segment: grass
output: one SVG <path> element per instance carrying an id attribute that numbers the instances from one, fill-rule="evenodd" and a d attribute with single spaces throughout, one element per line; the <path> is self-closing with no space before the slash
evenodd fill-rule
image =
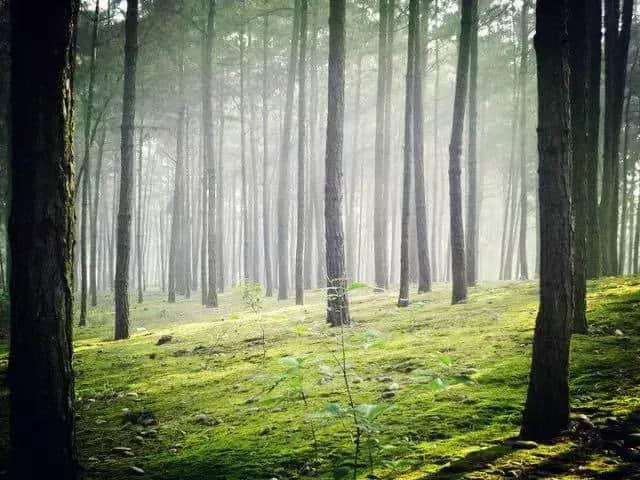
<path id="1" fill-rule="evenodd" d="M 251 313 L 237 292 L 221 294 L 219 310 L 201 307 L 198 296 L 169 305 L 161 292 L 148 292 L 142 304 L 132 303 L 131 340 L 112 341 L 113 298 L 103 297 L 99 306 L 89 310 L 88 327 L 75 330 L 75 367 L 78 416 L 77 436 L 80 455 L 90 478 L 119 480 L 136 476 L 132 466 L 145 470 L 140 478 L 171 480 L 333 478 L 333 467 L 352 458 L 353 443 L 348 419 L 334 419 L 321 414 L 329 403 L 348 404 L 340 367 L 340 330 L 325 325 L 323 292 L 307 291 L 305 307 L 265 298 L 262 314 Z M 349 292 L 355 326 L 345 329 L 347 372 L 355 403 L 393 406 L 379 418 L 376 448 L 360 458 L 359 478 L 430 479 L 528 477 L 545 478 L 544 471 L 554 478 L 621 478 L 634 468 L 610 452 L 584 448 L 571 437 L 533 450 L 514 450 L 503 441 L 517 434 L 526 390 L 537 298 L 535 283 L 486 284 L 470 290 L 469 302 L 451 307 L 448 286 L 438 285 L 432 293 L 413 296 L 410 308 L 397 309 L 395 292 L 377 293 L 362 284 Z M 611 415 L 622 418 L 640 408 L 640 339 L 640 278 L 602 279 L 589 285 L 590 334 L 573 338 L 571 382 L 574 412 L 587 412 L 596 423 Z M 446 380 L 469 375 L 473 380 L 436 391 L 418 380 L 425 368 Z M 6 463 L 7 392 L 4 386 L 0 400 L 0 462 Z M 393 398 L 382 398 L 384 375 L 400 386 Z M 286 377 L 292 355 L 303 361 L 296 377 Z M 157 420 L 155 425 L 136 425 L 140 411 Z M 7 346 L 2 345 L 0 366 L 6 370 Z M 158 346 L 156 342 L 163 335 L 172 335 L 172 342 Z M 133 456 L 116 451 L 114 447 L 130 447 Z"/>

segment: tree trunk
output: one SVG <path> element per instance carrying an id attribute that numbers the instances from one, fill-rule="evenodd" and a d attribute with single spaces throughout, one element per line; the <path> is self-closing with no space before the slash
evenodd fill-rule
<path id="1" fill-rule="evenodd" d="M 470 40 L 469 106 L 468 135 L 468 165 L 467 178 L 468 182 L 467 205 L 466 249 L 466 272 L 468 285 L 475 286 L 477 282 L 477 247 L 478 223 L 477 166 L 477 119 L 478 115 L 477 108 L 478 46 L 478 7 L 476 1 L 472 5 Z"/>
<path id="2" fill-rule="evenodd" d="M 263 50 L 262 101 L 263 156 L 263 228 L 264 246 L 265 278 L 266 296 L 270 298 L 273 294 L 273 277 L 271 259 L 271 232 L 270 207 L 269 168 L 269 153 L 268 118 L 269 114 L 268 105 L 267 78 L 268 73 L 267 69 L 269 28 L 268 15 L 264 15 Z"/>
<path id="3" fill-rule="evenodd" d="M 567 2 L 555 0 L 538 0 L 536 12 L 536 28 L 535 47 L 537 59 L 538 83 L 538 130 L 541 263 L 540 270 L 540 307 L 536 321 L 530 380 L 521 433 L 524 438 L 542 441 L 550 440 L 568 427 L 570 410 L 568 376 L 570 342 L 573 313 L 573 241 L 572 182 L 570 92 L 569 79 L 569 47 L 566 34 Z"/>
<path id="4" fill-rule="evenodd" d="M 127 11 L 125 21 L 125 51 L 123 93 L 123 104 L 121 134 L 121 173 L 117 236 L 117 251 L 115 281 L 115 340 L 124 339 L 129 337 L 129 306 L 128 289 L 130 254 L 132 188 L 133 188 L 134 138 L 135 106 L 135 90 L 136 67 L 138 47 L 138 0 L 127 0 Z"/>
<path id="5" fill-rule="evenodd" d="M 82 168 L 85 172 L 82 178 L 81 230 L 80 235 L 81 259 L 81 287 L 80 310 L 79 326 L 86 326 L 88 274 L 87 257 L 88 244 L 87 241 L 87 227 L 89 212 L 90 168 L 90 153 L 92 141 L 91 128 L 93 113 L 93 105 L 94 89 L 96 66 L 96 57 L 99 16 L 99 0 L 96 3 L 92 29 L 91 55 L 89 69 L 89 80 L 84 122 L 84 146 L 83 163 Z"/>
<path id="6" fill-rule="evenodd" d="M 245 116 L 244 87 L 245 82 L 244 78 L 245 72 L 244 58 L 245 44 L 245 30 L 243 22 L 239 32 L 240 50 L 240 97 L 239 102 L 240 118 L 241 172 L 241 201 L 242 233 L 242 256 L 243 260 L 242 265 L 242 273 L 240 279 L 241 282 L 246 282 L 250 280 L 249 273 L 249 247 L 250 229 L 248 215 L 247 184 L 246 153 Z"/>
<path id="7" fill-rule="evenodd" d="M 520 79 L 520 142 L 519 146 L 520 166 L 520 226 L 518 252 L 518 256 L 521 279 L 528 279 L 527 244 L 526 240 L 527 234 L 528 204 L 527 206 L 527 158 L 526 141 L 528 133 L 527 128 L 527 88 L 528 66 L 528 23 L 529 1 L 525 0 L 522 5 L 521 20 L 521 45 L 520 68 L 519 81 Z"/>
<path id="8" fill-rule="evenodd" d="M 330 0 L 329 29 L 328 98 L 325 174 L 325 221 L 326 243 L 327 287 L 327 321 L 332 326 L 340 326 L 349 324 L 350 320 L 344 268 L 344 247 L 342 217 L 343 161 L 342 157 L 343 141 L 345 65 L 345 0 Z"/>
<path id="9" fill-rule="evenodd" d="M 90 241 L 91 245 L 90 258 L 90 269 L 91 273 L 90 282 L 91 306 L 97 306 L 97 284 L 98 276 L 97 253 L 98 227 L 98 210 L 100 195 L 100 183 L 106 133 L 106 128 L 103 127 L 99 143 L 99 146 L 94 175 L 94 196 L 91 215 L 91 226 Z"/>
<path id="10" fill-rule="evenodd" d="M 306 56 L 307 34 L 307 20 L 308 0 L 300 0 L 300 6 L 299 19 L 300 23 L 300 38 L 298 62 L 298 143 L 297 208 L 297 232 L 295 262 L 296 305 L 302 305 L 304 301 L 303 266 L 304 246 L 305 208 L 305 151 L 306 95 Z"/>
<path id="11" fill-rule="evenodd" d="M 143 226 L 142 219 L 142 169 L 144 136 L 143 120 L 141 118 L 141 125 L 139 129 L 138 148 L 137 188 L 137 203 L 136 226 L 136 247 L 137 269 L 137 299 L 138 303 L 143 303 L 143 267 L 142 240 L 143 234 L 142 230 Z"/>
<path id="12" fill-rule="evenodd" d="M 291 45 L 288 66 L 285 107 L 279 157 L 279 174 L 277 223 L 278 251 L 278 299 L 288 299 L 289 261 L 289 180 L 290 160 L 289 155 L 294 91 L 298 50 L 299 30 L 299 20 L 300 0 L 295 0 L 295 4 Z"/>
<path id="13" fill-rule="evenodd" d="M 42 478 L 79 479 L 74 434 L 74 382 L 72 368 L 72 249 L 74 241 L 73 140 L 73 72 L 75 60 L 75 32 L 79 1 L 41 2 L 35 15 L 33 3 L 11 2 L 12 53 L 11 80 L 11 206 L 8 229 L 10 252 L 10 349 L 8 378 L 10 393 L 9 478 L 31 479 Z"/>
<path id="14" fill-rule="evenodd" d="M 461 152 L 467 92 L 470 54 L 470 41 L 473 11 L 477 8 L 477 0 L 462 0 L 461 23 L 453 114 L 453 122 L 451 138 L 449 149 L 450 159 L 449 167 L 450 209 L 451 255 L 452 279 L 453 283 L 452 300 L 453 304 L 465 302 L 467 297 L 465 258 L 464 231 L 462 217 L 461 166 Z"/>
<path id="15" fill-rule="evenodd" d="M 225 123 L 224 112 L 224 70 L 222 70 L 220 76 L 220 85 L 218 99 L 218 117 L 219 121 L 218 148 L 218 159 L 217 163 L 218 169 L 215 176 L 217 180 L 214 184 L 216 189 L 215 194 L 216 209 L 215 213 L 216 229 L 217 233 L 216 238 L 216 242 L 211 244 L 217 248 L 216 260 L 217 280 L 217 288 L 220 293 L 224 292 L 225 284 L 225 258 L 224 253 L 225 249 L 224 234 L 225 223 L 224 190 L 224 156 L 223 152 L 224 142 Z M 210 202 L 214 201 L 209 196 Z M 210 213 L 209 220 L 212 218 Z"/>

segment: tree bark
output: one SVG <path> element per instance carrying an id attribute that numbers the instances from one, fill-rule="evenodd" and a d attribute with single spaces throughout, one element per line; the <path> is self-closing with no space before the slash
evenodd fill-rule
<path id="1" fill-rule="evenodd" d="M 328 98 L 325 173 L 325 214 L 327 285 L 327 321 L 332 326 L 348 325 L 350 321 L 344 266 L 344 240 L 342 220 L 343 180 L 343 161 L 342 157 L 343 141 L 345 65 L 345 23 L 346 9 L 345 0 L 330 0 L 329 29 Z"/>
<path id="2" fill-rule="evenodd" d="M 569 371 L 569 355 L 574 302 L 573 243 L 572 181 L 569 49 L 567 35 L 567 1 L 538 0 L 536 10 L 536 34 L 534 42 L 537 60 L 538 84 L 538 124 L 540 231 L 541 255 L 540 278 L 540 307 L 536 321 L 530 380 L 521 433 L 524 438 L 542 441 L 550 440 L 568 427 L 570 410 L 568 377 Z"/>
<path id="3" fill-rule="evenodd" d="M 465 258 L 464 232 L 462 216 L 461 167 L 461 150 L 463 134 L 467 92 L 470 54 L 470 41 L 472 22 L 472 16 L 477 0 L 462 0 L 461 23 L 453 114 L 453 122 L 451 138 L 449 149 L 450 158 L 449 167 L 451 255 L 452 279 L 453 283 L 452 300 L 453 304 L 465 302 L 467 297 Z"/>
<path id="4" fill-rule="evenodd" d="M 269 17 L 265 14 L 264 19 L 263 46 L 262 97 L 262 118 L 263 140 L 263 227 L 265 278 L 266 296 L 270 298 L 273 294 L 273 277 L 271 259 L 271 243 L 270 192 L 268 176 L 269 168 L 269 152 L 268 119 L 269 115 L 268 104 L 267 77 L 268 73 L 267 69 L 268 65 L 267 61 L 268 57 Z"/>
<path id="5" fill-rule="evenodd" d="M 467 284 L 474 287 L 477 282 L 477 244 L 478 226 L 477 163 L 477 120 L 478 116 L 477 105 L 478 61 L 478 4 L 474 2 L 472 6 L 473 10 L 471 15 L 470 46 L 469 101 L 468 165 L 467 178 L 468 182 L 467 205 L 466 250 L 466 266 Z"/>
<path id="6" fill-rule="evenodd" d="M 32 3 L 15 1 L 10 6 L 12 36 L 11 69 L 11 203 L 8 228 L 10 255 L 10 348 L 8 372 L 10 419 L 9 448 L 9 478 L 22 479 L 51 478 L 80 479 L 74 437 L 74 379 L 72 369 L 73 261 L 74 228 L 73 103 L 76 22 L 79 8 L 79 1 L 38 2 L 36 15 Z"/>
<path id="7" fill-rule="evenodd" d="M 521 22 L 521 44 L 520 67 L 519 82 L 520 80 L 520 107 L 519 111 L 520 115 L 519 127 L 520 139 L 519 149 L 520 163 L 520 228 L 519 235 L 518 256 L 521 279 L 528 279 L 527 244 L 526 238 L 527 234 L 528 207 L 527 198 L 527 151 L 526 147 L 527 131 L 527 103 L 528 51 L 529 47 L 528 42 L 528 23 L 529 1 L 525 0 L 522 5 Z"/>
<path id="8" fill-rule="evenodd" d="M 94 176 L 94 198 L 92 204 L 90 242 L 91 242 L 90 261 L 90 269 L 91 273 L 90 280 L 90 284 L 91 306 L 97 306 L 97 284 L 98 276 L 97 253 L 98 227 L 98 217 L 100 194 L 100 183 L 106 133 L 106 128 L 103 128 L 99 142 L 98 151 Z"/>
<path id="9" fill-rule="evenodd" d="M 127 0 L 127 11 L 125 19 L 125 51 L 123 93 L 123 104 L 121 134 L 121 172 L 117 235 L 117 246 L 115 284 L 115 340 L 124 339 L 129 337 L 129 305 L 128 290 L 129 276 L 131 224 L 131 211 L 133 179 L 134 145 L 134 136 L 136 89 L 135 83 L 138 46 L 138 0 Z"/>

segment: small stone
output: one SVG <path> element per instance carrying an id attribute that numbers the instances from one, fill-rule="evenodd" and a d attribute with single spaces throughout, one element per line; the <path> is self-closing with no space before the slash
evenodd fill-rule
<path id="1" fill-rule="evenodd" d="M 616 336 L 622 336 L 624 335 L 623 331 L 619 330 L 621 329 L 616 329 L 615 332 L 614 332 Z"/>
<path id="2" fill-rule="evenodd" d="M 392 392 L 397 390 L 401 387 L 396 383 L 394 382 L 385 387 L 385 391 L 388 392 Z"/>
<path id="3" fill-rule="evenodd" d="M 95 424 L 97 425 L 101 425 L 107 422 L 106 421 L 106 420 L 99 418 L 95 420 Z"/>
<path id="4" fill-rule="evenodd" d="M 583 414 L 578 415 L 578 420 L 581 424 L 590 429 L 594 428 L 594 425 L 587 415 Z"/>
<path id="5" fill-rule="evenodd" d="M 143 443 L 144 442 L 144 438 L 141 436 L 136 436 L 135 435 L 134 440 L 139 443 Z"/>
<path id="6" fill-rule="evenodd" d="M 151 353 L 150 355 L 149 353 L 149 358 L 151 359 L 155 359 L 156 357 L 156 353 Z"/>
<path id="7" fill-rule="evenodd" d="M 377 381 L 383 383 L 389 383 L 393 382 L 393 381 L 392 377 L 386 375 L 382 375 L 378 377 L 377 376 Z"/>
<path id="8" fill-rule="evenodd" d="M 138 393 L 134 392 L 127 392 L 126 395 L 127 397 L 134 398 L 138 398 Z"/>
<path id="9" fill-rule="evenodd" d="M 359 377 L 355 377 L 350 381 L 354 384 L 358 384 L 362 382 L 362 379 Z"/>
<path id="10" fill-rule="evenodd" d="M 173 448 L 170 448 L 169 451 L 169 453 L 175 454 L 177 453 L 177 449 Z"/>
<path id="11" fill-rule="evenodd" d="M 124 452 L 133 450 L 129 447 L 119 446 L 112 448 L 112 451 L 117 452 Z"/>
<path id="12" fill-rule="evenodd" d="M 387 399 L 392 398 L 396 396 L 396 393 L 393 391 L 386 391 L 381 394 L 382 398 Z"/>
<path id="13" fill-rule="evenodd" d="M 247 408 L 247 413 L 250 414 L 256 413 L 260 410 L 259 407 L 252 407 L 248 409 Z"/>
<path id="14" fill-rule="evenodd" d="M 97 462 L 100 460 L 97 458 L 92 456 L 87 459 L 90 462 Z"/>
<path id="15" fill-rule="evenodd" d="M 257 397 L 252 397 L 246 400 L 245 403 L 245 404 L 249 404 L 258 402 L 260 399 L 260 398 L 256 396 Z"/>
<path id="16" fill-rule="evenodd" d="M 534 449 L 538 448 L 538 444 L 536 442 L 532 441 L 520 440 L 516 440 L 516 441 L 512 443 L 512 447 L 516 449 Z"/>
<path id="17" fill-rule="evenodd" d="M 194 418 L 195 422 L 201 425 L 213 426 L 219 424 L 219 422 L 217 419 L 211 418 L 204 414 L 197 414 Z"/>
<path id="18" fill-rule="evenodd" d="M 135 466 L 131 466 L 130 469 L 130 470 L 139 475 L 143 475 L 145 473 L 143 469 L 139 467 Z"/>
<path id="19" fill-rule="evenodd" d="M 173 339 L 172 335 L 162 335 L 155 344 L 158 346 L 171 342 Z"/>
<path id="20" fill-rule="evenodd" d="M 274 428 L 269 426 L 267 426 L 261 430 L 260 435 L 262 435 L 263 436 L 268 435 L 273 432 Z"/>

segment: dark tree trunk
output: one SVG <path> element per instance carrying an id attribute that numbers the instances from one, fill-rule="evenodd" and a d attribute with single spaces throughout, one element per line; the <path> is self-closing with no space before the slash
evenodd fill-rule
<path id="1" fill-rule="evenodd" d="M 269 114 L 268 105 L 267 79 L 268 39 L 268 15 L 264 15 L 263 50 L 262 101 L 263 156 L 263 226 L 264 248 L 265 278 L 266 296 L 271 297 L 273 294 L 273 278 L 271 258 L 271 234 L 270 203 L 270 185 L 268 173 L 269 171 L 269 155 L 268 118 Z"/>
<path id="2" fill-rule="evenodd" d="M 127 0 L 127 11 L 125 21 L 125 51 L 123 93 L 123 105 L 121 131 L 121 172 L 117 235 L 117 248 L 115 282 L 115 340 L 124 339 L 129 337 L 129 304 L 128 291 L 131 242 L 131 219 L 133 180 L 134 146 L 134 133 L 136 90 L 135 86 L 138 45 L 138 0 Z"/>
<path id="3" fill-rule="evenodd" d="M 288 66 L 285 107 L 279 157 L 279 174 L 277 219 L 278 259 L 278 298 L 282 300 L 288 298 L 289 280 L 289 196 L 290 144 L 293 102 L 298 52 L 299 28 L 299 18 L 300 0 L 295 0 L 295 5 L 292 32 L 292 38 Z"/>
<path id="4" fill-rule="evenodd" d="M 439 173 L 441 169 L 440 161 L 439 111 L 440 79 L 440 49 L 439 40 L 436 36 L 434 39 L 434 57 L 435 65 L 433 107 L 433 163 L 434 167 L 433 176 L 433 227 L 431 233 L 432 270 L 435 282 L 439 280 L 439 275 L 440 263 L 437 258 L 440 254 L 440 234 L 442 230 L 441 226 L 436 224 L 438 211 L 443 213 L 444 209 L 442 203 L 440 203 L 439 198 L 440 193 L 439 189 L 440 185 Z M 437 20 L 439 13 L 439 9 L 438 0 L 434 0 L 434 15 Z"/>
<path id="5" fill-rule="evenodd" d="M 467 178 L 468 182 L 467 203 L 467 216 L 466 239 L 466 272 L 468 285 L 473 286 L 477 283 L 477 266 L 478 204 L 477 186 L 478 182 L 477 175 L 477 119 L 478 115 L 477 108 L 478 46 L 478 4 L 474 1 L 471 17 L 472 24 L 470 34 L 470 63 L 469 86 L 469 118 L 468 125 L 469 129 L 468 138 L 468 165 Z"/>
<path id="6" fill-rule="evenodd" d="M 73 71 L 75 60 L 75 34 L 79 1 L 38 2 L 36 15 L 33 3 L 16 1 L 10 4 L 12 37 L 11 68 L 11 207 L 8 228 L 10 251 L 10 348 L 8 376 L 10 394 L 9 479 L 79 479 L 74 435 L 74 381 L 72 369 L 72 341 L 73 289 L 72 253 L 74 239 L 73 118 Z"/>
<path id="7" fill-rule="evenodd" d="M 572 198 L 575 217 L 574 288 L 574 301 L 573 332 L 578 333 L 586 333 L 587 329 L 586 312 L 586 283 L 585 260 L 586 250 L 586 168 L 589 144 L 588 117 L 588 109 L 589 103 L 588 96 L 591 92 L 586 81 L 589 61 L 587 44 L 586 7 L 584 0 L 569 0 L 571 14 L 568 19 L 569 51 L 569 59 L 571 71 L 570 83 L 571 109 L 572 170 L 573 170 Z"/>
<path id="8" fill-rule="evenodd" d="M 467 297 L 465 258 L 464 232 L 462 216 L 461 167 L 461 154 L 467 91 L 470 54 L 470 41 L 473 11 L 477 8 L 477 0 L 463 0 L 461 14 L 461 28 L 459 40 L 459 50 L 456 77 L 455 95 L 453 111 L 453 124 L 449 150 L 450 158 L 449 168 L 451 255 L 452 279 L 453 283 L 452 300 L 453 304 L 465 302 Z"/>
<path id="9" fill-rule="evenodd" d="M 388 228 L 386 215 L 387 211 L 386 205 L 388 201 L 386 191 L 384 155 L 385 117 L 385 96 L 390 94 L 386 86 L 387 82 L 386 74 L 387 70 L 388 18 L 388 0 L 379 0 L 378 64 L 376 108 L 376 129 L 374 157 L 374 227 L 375 283 L 378 288 L 388 289 L 388 262 L 387 253 L 388 245 L 387 234 Z"/>
<path id="10" fill-rule="evenodd" d="M 218 159 L 217 163 L 218 169 L 215 176 L 217 180 L 214 184 L 215 188 L 215 199 L 209 198 L 209 202 L 215 201 L 216 207 L 215 213 L 216 231 L 215 243 L 210 244 L 210 246 L 216 245 L 217 251 L 215 263 L 217 272 L 217 281 L 216 285 L 219 292 L 224 292 L 225 284 L 225 260 L 224 253 L 225 249 L 224 234 L 225 223 L 224 182 L 224 156 L 223 152 L 224 142 L 225 121 L 224 114 L 224 69 L 220 75 L 221 78 L 218 99 L 218 123 L 219 127 L 218 138 Z M 211 212 L 209 214 L 209 220 L 213 219 Z M 210 186 L 210 190 L 214 187 Z"/>
<path id="11" fill-rule="evenodd" d="M 81 260 L 81 287 L 80 310 L 79 326 L 86 326 L 87 301 L 88 273 L 87 256 L 88 249 L 87 234 L 87 227 L 89 214 L 90 174 L 90 154 L 92 141 L 91 128 L 93 116 L 93 107 L 94 89 L 96 66 L 96 57 L 99 16 L 99 0 L 96 3 L 92 29 L 91 55 L 89 69 L 89 79 L 84 122 L 84 146 L 83 163 L 82 168 L 84 172 L 82 179 L 81 229 L 80 234 Z"/>
<path id="12" fill-rule="evenodd" d="M 343 180 L 343 163 L 342 156 L 343 142 L 345 65 L 345 19 L 346 9 L 345 0 L 330 0 L 329 29 L 328 98 L 325 173 L 325 216 L 327 283 L 327 321 L 332 326 L 348 325 L 350 321 L 344 266 L 344 241 L 342 220 Z"/>
<path id="13" fill-rule="evenodd" d="M 103 128 L 99 142 L 98 151 L 94 176 L 94 196 L 92 204 L 90 242 L 91 242 L 90 259 L 90 283 L 91 305 L 96 307 L 97 303 L 97 284 L 98 276 L 97 253 L 98 227 L 98 217 L 100 193 L 100 183 L 106 133 L 106 128 Z"/>
<path id="14" fill-rule="evenodd" d="M 521 40 L 520 71 L 519 77 L 520 83 L 520 119 L 519 123 L 520 137 L 519 151 L 520 161 L 520 223 L 518 253 L 519 266 L 521 279 L 528 279 L 527 244 L 526 246 L 528 212 L 527 195 L 527 156 L 526 141 L 528 133 L 527 130 L 527 88 L 528 66 L 528 23 L 529 1 L 525 0 L 522 5 L 521 22 L 521 30 L 520 34 Z"/>
<path id="15" fill-rule="evenodd" d="M 555 0 L 537 0 L 535 48 L 537 59 L 538 83 L 538 131 L 541 264 L 540 269 L 540 307 L 536 321 L 530 380 L 521 433 L 524 438 L 547 441 L 567 428 L 569 423 L 569 352 L 573 311 L 573 242 L 572 181 L 569 52 L 566 26 L 567 2 Z"/>
<path id="16" fill-rule="evenodd" d="M 204 36 L 202 56 L 202 125 L 204 141 L 203 174 L 206 168 L 206 179 L 203 183 L 203 188 L 208 190 L 208 197 L 203 192 L 203 210 L 206 203 L 207 217 L 206 221 L 207 235 L 207 268 L 208 280 L 206 289 L 207 293 L 205 303 L 207 307 L 218 307 L 217 286 L 217 276 L 216 253 L 217 248 L 216 235 L 222 235 L 220 228 L 216 232 L 216 227 L 221 227 L 216 222 L 216 182 L 215 161 L 213 149 L 213 131 L 211 93 L 212 71 L 212 54 L 214 34 L 215 8 L 215 0 L 209 0 L 206 32 Z M 205 256 L 203 246 L 203 262 Z M 203 291 L 205 283 L 203 280 Z"/>
<path id="17" fill-rule="evenodd" d="M 297 202 L 297 230 L 295 264 L 296 300 L 296 305 L 302 305 L 304 301 L 303 267 L 304 245 L 305 209 L 305 159 L 306 137 L 305 133 L 306 113 L 306 56 L 307 34 L 307 20 L 308 0 L 300 0 L 300 39 L 298 65 L 298 149 Z"/>
<path id="18" fill-rule="evenodd" d="M 587 0 L 586 23 L 587 46 L 589 62 L 587 66 L 588 97 L 587 114 L 588 146 L 585 171 L 587 185 L 585 203 L 586 215 L 586 248 L 585 259 L 586 277 L 591 278 L 598 277 L 601 273 L 600 231 L 598 209 L 598 175 L 599 153 L 600 119 L 601 56 L 602 18 L 602 0 Z"/>

